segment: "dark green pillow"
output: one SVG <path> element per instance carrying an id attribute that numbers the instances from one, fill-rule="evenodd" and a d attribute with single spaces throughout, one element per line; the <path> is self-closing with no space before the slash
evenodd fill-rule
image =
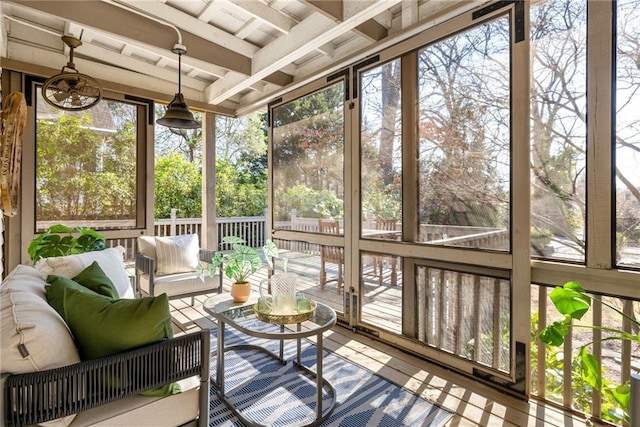
<path id="1" fill-rule="evenodd" d="M 47 278 L 48 285 L 45 288 L 46 297 L 49 305 L 55 309 L 61 317 L 65 318 L 64 305 L 64 291 L 68 288 L 75 289 L 80 292 L 89 293 L 95 295 L 99 295 L 99 294 L 88 288 L 78 283 L 71 279 L 62 276 L 50 275 Z"/>
<path id="2" fill-rule="evenodd" d="M 149 297 L 138 299 L 123 299 L 113 300 L 105 296 L 86 293 L 72 288 L 66 288 L 64 296 L 64 318 L 75 338 L 80 351 L 81 360 L 87 360 L 109 355 L 156 342 L 172 336 L 171 318 L 166 293 L 156 297 Z"/>
<path id="3" fill-rule="evenodd" d="M 104 295 L 114 299 L 118 299 L 119 295 L 115 286 L 102 269 L 96 260 L 90 265 L 72 279 L 76 282 L 102 295 Z"/>
<path id="4" fill-rule="evenodd" d="M 86 268 L 72 279 L 56 275 L 48 275 L 47 278 L 49 285 L 45 287 L 45 290 L 48 303 L 64 318 L 65 317 L 63 304 L 64 294 L 64 289 L 68 287 L 82 291 L 87 291 L 106 296 L 113 299 L 118 299 L 119 296 L 113 283 L 106 275 L 97 262 L 94 261 L 91 265 Z"/>
<path id="5" fill-rule="evenodd" d="M 149 297 L 138 299 L 124 299 L 114 300 L 102 295 L 88 293 L 69 287 L 64 291 L 64 303 L 65 313 L 64 318 L 75 338 L 82 361 L 118 353 L 172 337 L 173 333 L 167 295 L 163 294 L 156 297 Z M 173 383 L 142 394 L 153 396 L 165 396 L 180 392 L 180 388 L 177 384 Z"/>

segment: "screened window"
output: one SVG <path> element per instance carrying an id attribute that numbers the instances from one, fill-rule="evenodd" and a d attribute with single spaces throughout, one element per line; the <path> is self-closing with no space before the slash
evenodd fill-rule
<path id="1" fill-rule="evenodd" d="M 510 51 L 509 20 L 503 17 L 430 45 L 418 52 L 419 134 L 419 172 L 418 214 L 420 221 L 419 241 L 434 244 L 506 251 L 510 250 Z"/>
<path id="2" fill-rule="evenodd" d="M 640 0 L 618 0 L 617 5 L 617 16 L 616 101 L 615 177 L 616 203 L 615 233 L 616 241 L 615 260 L 618 265 L 640 267 L 640 173 L 640 113 L 640 69 L 638 62 L 640 39 Z"/>
<path id="3" fill-rule="evenodd" d="M 531 100 L 531 251 L 532 256 L 585 262 L 586 178 L 586 1 L 548 0 L 531 6 L 531 65 L 532 69 Z"/>
<path id="4" fill-rule="evenodd" d="M 136 185 L 137 181 L 137 163 L 138 107 L 124 102 L 109 100 L 103 100 L 91 109 L 75 112 L 58 110 L 45 103 L 38 92 L 36 118 L 36 174 L 35 209 L 36 231 L 43 231 L 54 223 L 64 223 L 68 225 L 84 225 L 100 229 L 136 227 L 137 209 Z"/>
<path id="5" fill-rule="evenodd" d="M 382 239 L 399 237 L 402 221 L 402 157 L 400 60 L 396 60 L 362 73 L 361 78 L 361 178 L 362 200 L 362 237 Z"/>
<path id="6" fill-rule="evenodd" d="M 344 84 L 340 82 L 324 89 L 277 107 L 273 109 L 273 185 L 274 229 L 289 229 L 301 231 L 320 232 L 320 219 L 329 219 L 337 222 L 338 226 L 322 232 L 333 234 L 342 234 L 344 211 Z"/>

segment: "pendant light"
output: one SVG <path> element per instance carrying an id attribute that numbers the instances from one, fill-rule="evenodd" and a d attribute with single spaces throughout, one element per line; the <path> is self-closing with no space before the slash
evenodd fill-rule
<path id="1" fill-rule="evenodd" d="M 201 127 L 201 123 L 197 122 L 188 107 L 181 92 L 181 56 L 186 53 L 186 47 L 179 43 L 174 45 L 172 52 L 178 55 L 178 91 L 168 106 L 164 116 L 156 121 L 157 124 L 173 128 L 195 129 Z"/>

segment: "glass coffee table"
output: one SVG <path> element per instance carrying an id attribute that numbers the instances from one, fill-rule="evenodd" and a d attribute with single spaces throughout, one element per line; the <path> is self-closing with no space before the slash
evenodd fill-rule
<path id="1" fill-rule="evenodd" d="M 260 424 L 248 419 L 241 412 L 225 395 L 224 367 L 225 363 L 225 352 L 232 350 L 253 350 L 261 352 L 275 359 L 281 363 L 286 364 L 284 357 L 284 340 L 296 340 L 297 344 L 294 365 L 304 373 L 315 379 L 316 385 L 316 397 L 315 420 L 302 426 L 315 426 L 320 424 L 330 416 L 336 404 L 336 396 L 335 389 L 323 376 L 323 333 L 336 324 L 336 314 L 334 310 L 322 303 L 317 303 L 314 316 L 302 323 L 297 323 L 290 325 L 276 325 L 276 327 L 264 329 L 267 323 L 255 318 L 254 307 L 258 299 L 258 293 L 252 293 L 247 302 L 243 303 L 234 303 L 232 297 L 228 294 L 216 295 L 207 299 L 204 303 L 204 310 L 217 320 L 217 356 L 216 379 L 212 383 L 216 389 L 219 397 L 246 426 L 262 426 Z M 252 344 L 242 344 L 225 346 L 225 329 L 227 325 L 248 336 L 253 337 L 279 341 L 279 355 L 261 346 Z M 301 338 L 316 336 L 316 371 L 312 370 L 301 363 Z M 329 407 L 323 410 L 323 394 L 324 390 L 332 398 Z"/>

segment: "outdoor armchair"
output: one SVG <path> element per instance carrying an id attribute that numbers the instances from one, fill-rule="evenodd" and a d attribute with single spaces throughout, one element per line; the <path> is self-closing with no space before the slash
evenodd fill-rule
<path id="1" fill-rule="evenodd" d="M 215 250 L 199 248 L 197 235 L 182 235 L 169 237 L 155 237 L 142 236 L 137 238 L 138 248 L 135 263 L 137 291 L 140 296 L 144 293 L 154 296 L 164 293 L 171 299 L 187 297 L 191 296 L 193 306 L 194 296 L 214 292 L 222 293 L 222 273 L 221 269 L 214 275 L 210 274 L 208 266 L 201 265 L 201 263 L 209 264 L 215 255 Z"/>

